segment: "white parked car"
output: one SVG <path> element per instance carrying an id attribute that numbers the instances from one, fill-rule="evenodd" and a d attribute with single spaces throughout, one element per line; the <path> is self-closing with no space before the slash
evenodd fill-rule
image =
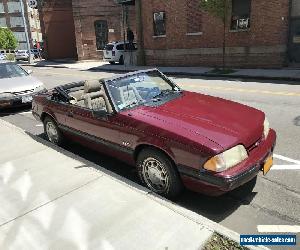
<path id="1" fill-rule="evenodd" d="M 2 60 L 0 63 L 0 109 L 5 108 L 21 106 L 26 105 L 30 105 L 32 101 L 33 95 L 41 92 L 45 92 L 46 90 L 45 86 L 41 81 L 30 75 L 31 72 L 25 70 L 15 63 Z"/>
<path id="2" fill-rule="evenodd" d="M 29 55 L 28 50 L 17 50 L 15 53 L 15 58 L 17 61 L 22 60 L 27 60 L 29 59 Z"/>
<path id="3" fill-rule="evenodd" d="M 113 64 L 117 62 L 121 64 L 124 64 L 124 41 L 120 42 L 116 41 L 118 42 L 112 42 L 107 44 L 103 52 L 103 60 L 108 62 L 111 64 Z M 125 47 L 127 51 L 131 49 L 132 50 L 137 50 L 136 43 L 134 43 L 131 46 L 129 42 L 125 42 Z"/>

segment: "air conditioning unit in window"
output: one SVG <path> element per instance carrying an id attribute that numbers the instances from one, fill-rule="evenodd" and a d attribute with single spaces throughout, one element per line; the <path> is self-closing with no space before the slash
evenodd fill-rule
<path id="1" fill-rule="evenodd" d="M 249 28 L 250 20 L 250 18 L 244 18 L 242 19 L 238 19 L 237 22 L 237 27 L 240 29 L 245 29 Z"/>

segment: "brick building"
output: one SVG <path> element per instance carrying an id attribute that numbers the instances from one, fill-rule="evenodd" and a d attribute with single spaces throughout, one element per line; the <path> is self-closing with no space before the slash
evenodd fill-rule
<path id="1" fill-rule="evenodd" d="M 222 65 L 222 54 L 223 34 L 224 28 L 222 20 L 207 14 L 199 9 L 199 0 L 171 0 L 167 1 L 159 0 L 142 0 L 142 12 L 143 32 L 146 64 L 151 65 L 162 65 L 191 66 L 195 65 L 218 66 Z M 289 0 L 228 0 L 227 2 L 229 9 L 226 22 L 226 66 L 241 67 L 279 67 L 285 64 L 287 59 L 287 52 L 289 9 Z"/>
<path id="2" fill-rule="evenodd" d="M 135 15 L 134 6 L 126 6 L 123 11 L 121 6 L 117 4 L 114 0 L 104 0 L 100 1 L 94 0 L 73 0 L 73 12 L 75 27 L 77 52 L 79 60 L 86 59 L 101 59 L 103 55 L 102 51 L 107 43 L 111 41 L 118 41 L 123 40 L 123 19 L 125 24 L 125 31 L 128 25 L 135 33 Z"/>
<path id="3" fill-rule="evenodd" d="M 41 14 L 43 22 L 43 33 L 45 38 L 46 50 L 49 59 L 68 58 L 75 58 L 79 60 L 94 59 L 102 59 L 104 46 L 111 41 L 119 41 L 123 39 L 123 25 L 127 29 L 129 26 L 135 33 L 135 17 L 134 6 L 126 6 L 122 11 L 122 7 L 113 0 L 44 0 L 41 10 Z"/>
<path id="4" fill-rule="evenodd" d="M 45 54 L 46 58 L 50 59 L 54 59 L 71 58 L 77 59 L 77 55 L 74 22 L 73 17 L 72 0 L 43 0 L 40 9 L 41 24 L 44 40 Z"/>
<path id="5" fill-rule="evenodd" d="M 20 0 L 0 0 L 0 27 L 6 27 L 12 30 L 19 43 L 17 49 L 28 49 L 27 47 L 25 31 L 24 24 L 21 12 Z M 23 0 L 25 17 L 26 21 L 27 29 L 28 29 L 29 41 L 31 48 L 34 48 L 37 42 L 42 43 L 42 36 L 40 24 L 39 14 L 37 9 L 33 9 L 27 6 L 27 0 Z"/>

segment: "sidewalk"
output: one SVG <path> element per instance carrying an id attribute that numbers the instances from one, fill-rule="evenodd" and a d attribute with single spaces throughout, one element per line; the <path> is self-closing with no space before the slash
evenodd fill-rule
<path id="1" fill-rule="evenodd" d="M 230 74 L 220 74 L 210 73 L 214 68 L 204 67 L 157 67 L 164 73 L 170 75 L 180 75 L 193 76 L 214 77 L 237 78 L 247 79 L 278 80 L 296 81 L 300 81 L 300 69 L 291 68 L 273 69 L 235 69 L 235 72 Z M 49 61 L 40 61 L 33 64 L 34 67 L 42 67 L 65 68 L 84 70 L 96 71 L 103 72 L 112 72 L 121 73 L 139 70 L 142 70 L 154 68 L 156 66 L 137 66 L 111 65 L 105 62 L 99 61 L 55 61 L 57 62 Z M 23 64 L 24 66 L 28 66 L 28 64 Z"/>
<path id="2" fill-rule="evenodd" d="M 20 129 L 4 121 L 0 120 L 0 227 L 0 243 L 1 249 L 126 249 L 170 249 L 200 249 L 208 241 L 215 230 L 216 231 L 238 242 L 239 235 L 201 216 L 153 194 L 139 185 L 106 170 L 61 148 L 52 145 L 35 136 L 30 136 Z M 267 249 L 265 248 L 251 247 L 250 249 Z"/>

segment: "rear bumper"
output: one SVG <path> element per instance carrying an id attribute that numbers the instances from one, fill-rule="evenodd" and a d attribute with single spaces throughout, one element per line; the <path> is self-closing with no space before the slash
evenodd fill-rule
<path id="1" fill-rule="evenodd" d="M 256 148 L 251 151 L 248 158 L 236 166 L 230 169 L 220 173 L 212 173 L 208 171 L 181 171 L 185 168 L 179 167 L 179 169 L 184 185 L 189 189 L 198 192 L 206 194 L 212 196 L 218 196 L 237 188 L 253 179 L 259 172 L 262 168 L 266 160 L 273 152 L 276 142 L 276 135 L 275 131 L 271 129 L 267 138 Z"/>
<path id="2" fill-rule="evenodd" d="M 7 99 L 1 99 L 0 102 L 0 109 L 2 109 L 16 107 L 28 106 L 31 105 L 32 102 L 30 101 L 26 102 L 22 102 L 22 97 L 20 96 L 16 97 Z M 30 95 L 31 97 L 33 96 L 31 95 Z"/>

